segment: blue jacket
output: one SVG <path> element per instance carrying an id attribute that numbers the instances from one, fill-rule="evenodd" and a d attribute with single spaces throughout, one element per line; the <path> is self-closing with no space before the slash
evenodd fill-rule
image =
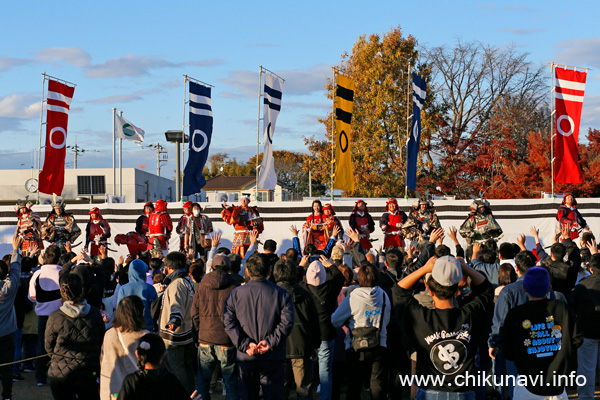
<path id="1" fill-rule="evenodd" d="M 118 294 L 117 304 L 125 297 L 135 295 L 142 299 L 145 307 L 145 313 L 144 315 L 148 330 L 152 331 L 154 327 L 154 323 L 152 319 L 150 307 L 151 303 L 158 297 L 155 288 L 147 283 L 146 282 L 146 274 L 148 267 L 143 261 L 136 259 L 131 262 L 129 266 L 129 282 L 121 287 Z"/>
<path id="2" fill-rule="evenodd" d="M 4 280 L 0 281 L 0 337 L 13 333 L 17 328 L 17 323 L 14 305 L 15 300 L 19 286 L 21 269 L 21 258 L 17 251 L 13 251 L 9 272 L 7 278 Z"/>
<path id="3" fill-rule="evenodd" d="M 252 279 L 245 285 L 238 287 L 230 294 L 225 303 L 224 322 L 225 331 L 237 349 L 237 361 L 265 360 L 274 361 L 282 361 L 286 359 L 286 338 L 291 333 L 294 323 L 294 308 L 291 295 L 284 289 L 264 279 Z M 265 339 L 271 349 L 264 354 L 250 357 L 246 352 L 250 343 L 258 343 Z"/>

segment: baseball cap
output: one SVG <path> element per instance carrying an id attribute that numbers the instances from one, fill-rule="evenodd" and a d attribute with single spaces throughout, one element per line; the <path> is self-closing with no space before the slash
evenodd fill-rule
<path id="1" fill-rule="evenodd" d="M 463 276 L 460 262 L 450 254 L 437 259 L 432 270 L 431 277 L 438 283 L 443 286 L 449 287 L 457 284 L 461 281 Z"/>
<path id="2" fill-rule="evenodd" d="M 221 254 L 216 254 L 213 258 L 212 263 L 213 269 L 217 266 L 224 266 L 228 268 L 231 266 L 231 261 L 227 255 Z"/>
<path id="3" fill-rule="evenodd" d="M 551 286 L 549 273 L 545 268 L 539 267 L 533 267 L 528 269 L 525 275 L 523 283 L 523 287 L 526 292 L 535 298 L 541 298 L 545 297 L 549 290 Z"/>

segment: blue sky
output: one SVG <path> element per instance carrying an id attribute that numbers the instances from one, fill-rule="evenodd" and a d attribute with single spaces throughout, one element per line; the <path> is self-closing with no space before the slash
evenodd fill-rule
<path id="1" fill-rule="evenodd" d="M 273 141 L 274 150 L 304 151 L 303 136 L 323 137 L 324 129 L 316 118 L 325 116 L 331 105 L 322 89 L 333 67 L 361 34 L 383 33 L 398 25 L 405 35 L 415 36 L 421 46 L 455 45 L 456 40 L 475 41 L 501 47 L 513 43 L 537 65 L 552 61 L 591 68 L 583 108 L 582 133 L 590 126 L 600 128 L 600 37 L 596 28 L 600 5 L 594 1 L 583 1 L 572 7 L 558 1 L 500 2 L 397 1 L 295 2 L 270 1 L 252 2 L 161 2 L 149 0 L 112 2 L 63 1 L 59 2 L 7 3 L 2 6 L 3 43 L 0 50 L 0 168 L 31 168 L 33 148 L 38 148 L 42 71 L 77 84 L 70 112 L 68 145 L 77 144 L 89 151 L 78 159 L 78 167 L 112 167 L 111 139 L 112 131 L 111 107 L 124 111 L 124 117 L 146 131 L 146 144 L 160 143 L 168 148 L 170 161 L 162 170 L 161 176 L 174 176 L 175 146 L 165 143 L 164 132 L 170 129 L 181 129 L 183 121 L 184 74 L 214 85 L 212 96 L 214 123 L 211 153 L 224 152 L 245 161 L 256 152 L 258 72 L 260 64 L 284 77 L 282 108 Z M 146 164 L 150 172 L 156 172 L 155 152 L 124 141 L 124 168 Z M 67 168 L 72 167 L 72 155 L 67 155 Z"/>

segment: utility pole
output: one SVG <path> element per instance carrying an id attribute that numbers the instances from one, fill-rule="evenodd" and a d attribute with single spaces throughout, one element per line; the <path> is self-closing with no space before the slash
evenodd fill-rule
<path id="1" fill-rule="evenodd" d="M 167 163 L 168 159 L 168 153 L 163 146 L 158 143 L 156 144 L 152 144 L 145 146 L 141 146 L 144 148 L 149 148 L 154 149 L 156 150 L 157 172 L 157 176 L 160 176 L 160 171 L 161 165 Z"/>
<path id="2" fill-rule="evenodd" d="M 75 145 L 71 146 L 66 146 L 66 147 L 74 156 L 74 169 L 77 169 L 77 163 L 78 155 L 81 154 L 83 155 L 86 152 L 100 152 L 97 150 L 87 150 L 82 148 L 77 145 L 77 137 L 75 137 Z"/>

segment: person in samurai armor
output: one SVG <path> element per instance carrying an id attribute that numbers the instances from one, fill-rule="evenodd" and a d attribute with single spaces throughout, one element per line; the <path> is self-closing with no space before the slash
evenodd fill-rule
<path id="1" fill-rule="evenodd" d="M 328 203 L 323 206 L 323 214 L 325 218 L 325 226 L 327 230 L 328 236 L 331 237 L 333 230 L 333 228 L 337 225 L 341 231 L 338 235 L 338 239 L 343 239 L 343 234 L 344 230 L 341 221 L 335 216 L 335 212 L 334 207 Z"/>
<path id="2" fill-rule="evenodd" d="M 18 218 L 17 225 L 14 236 L 19 236 L 23 238 L 22 250 L 23 256 L 29 256 L 29 249 L 35 244 L 39 250 L 44 249 L 41 233 L 41 221 L 39 216 L 31 210 L 33 203 L 26 200 L 24 201 L 18 200 L 15 206 L 15 210 Z"/>
<path id="3" fill-rule="evenodd" d="M 390 198 L 386 203 L 386 211 L 382 216 L 379 223 L 380 227 L 384 233 L 385 237 L 383 246 L 385 250 L 392 248 L 403 248 L 405 245 L 403 231 L 402 229 L 403 225 L 407 220 L 407 216 L 403 211 L 399 209 L 397 201 L 395 198 Z"/>
<path id="4" fill-rule="evenodd" d="M 167 203 L 161 199 L 156 201 L 154 213 L 150 213 L 148 225 L 149 229 L 148 234 L 149 238 L 148 247 L 154 257 L 160 256 L 160 253 L 166 256 L 168 249 L 168 244 L 173 228 L 173 224 L 170 216 L 167 211 Z"/>
<path id="5" fill-rule="evenodd" d="M 559 206 L 556 218 L 559 222 L 562 228 L 569 228 L 571 240 L 573 240 L 579 237 L 579 232 L 588 226 L 585 220 L 577 209 L 577 202 L 574 196 L 570 193 L 566 193 L 563 197 L 561 205 Z"/>
<path id="6" fill-rule="evenodd" d="M 355 204 L 354 208 L 349 218 L 349 224 L 352 230 L 359 230 L 359 237 L 362 248 L 366 251 L 372 248 L 370 239 L 370 235 L 374 230 L 375 225 L 373 219 L 369 213 L 367 207 L 367 203 L 362 200 L 358 200 Z"/>
<path id="7" fill-rule="evenodd" d="M 150 215 L 154 212 L 154 206 L 152 202 L 146 202 L 143 210 L 143 214 L 137 218 L 135 232 L 144 237 L 145 237 L 146 241 L 149 241 L 148 230 L 149 232 L 149 219 Z"/>
<path id="8" fill-rule="evenodd" d="M 419 201 L 415 201 L 411 211 L 408 216 L 408 219 L 403 226 L 403 230 L 405 237 L 412 241 L 428 241 L 432 231 L 441 227 L 436 211 L 431 200 L 421 199 Z"/>
<path id="9" fill-rule="evenodd" d="M 461 226 L 459 232 L 462 237 L 466 239 L 467 243 L 471 245 L 475 242 L 481 243 L 489 239 L 499 240 L 502 236 L 503 232 L 501 228 L 493 216 L 489 202 L 482 198 L 479 200 L 474 199 L 470 207 L 470 212 L 468 216 Z"/>
<path id="10" fill-rule="evenodd" d="M 249 196 L 242 197 L 240 206 L 229 206 L 225 203 L 222 204 L 223 209 L 221 213 L 223 219 L 227 224 L 235 226 L 235 233 L 232 252 L 239 254 L 242 258 L 250 245 L 250 231 L 256 231 L 260 234 L 264 229 L 264 225 L 256 206 L 250 207 L 250 200 Z"/>
<path id="11" fill-rule="evenodd" d="M 188 218 L 185 230 L 185 247 L 186 253 L 192 252 L 195 259 L 200 253 L 200 256 L 205 256 L 210 249 L 211 245 L 210 235 L 213 231 L 213 226 L 209 216 L 201 214 L 202 208 L 199 203 L 192 203 L 192 215 Z"/>
<path id="12" fill-rule="evenodd" d="M 176 232 L 180 238 L 180 247 L 179 251 L 185 253 L 186 244 L 185 237 L 185 233 L 186 227 L 190 218 L 192 214 L 192 202 L 188 200 L 183 205 L 183 214 L 180 218 L 176 226 Z"/>
<path id="13" fill-rule="evenodd" d="M 89 212 L 90 218 L 86 228 L 86 241 L 85 248 L 89 249 L 90 255 L 93 259 L 99 257 L 99 245 L 106 246 L 111 235 L 111 229 L 107 221 L 103 219 L 99 209 L 96 207 L 92 207 Z"/>
<path id="14" fill-rule="evenodd" d="M 73 214 L 65 211 L 65 203 L 64 199 L 58 199 L 56 196 L 52 204 L 53 209 L 42 226 L 42 235 L 43 239 L 62 248 L 66 242 L 74 243 L 77 238 L 81 235 L 81 231 L 76 222 Z"/>
<path id="15" fill-rule="evenodd" d="M 305 244 L 312 244 L 319 250 L 323 250 L 326 246 L 329 239 L 329 233 L 325 224 L 325 218 L 321 201 L 317 199 L 312 202 L 312 213 L 308 216 L 304 225 L 303 226 L 303 230 L 305 233 Z"/>
<path id="16" fill-rule="evenodd" d="M 119 234 L 115 236 L 114 241 L 117 245 L 126 245 L 128 249 L 130 256 L 135 259 L 144 252 L 147 251 L 148 246 L 146 238 L 134 231 L 123 234 Z"/>

